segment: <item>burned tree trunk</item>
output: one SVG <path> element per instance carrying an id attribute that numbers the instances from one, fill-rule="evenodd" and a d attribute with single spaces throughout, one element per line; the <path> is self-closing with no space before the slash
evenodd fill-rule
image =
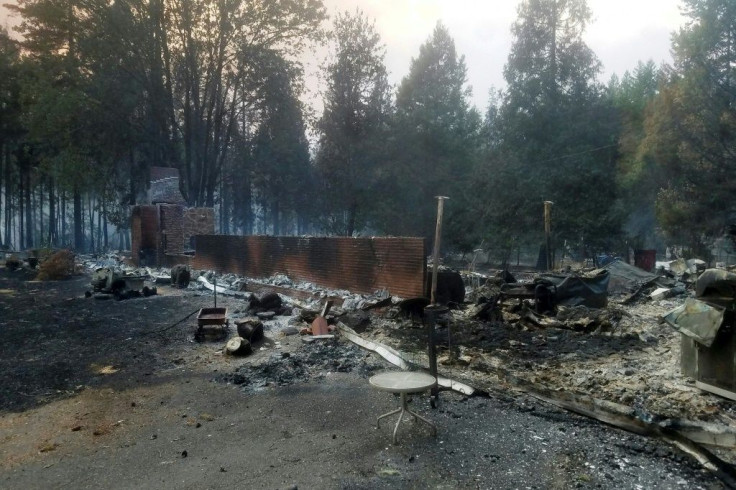
<path id="1" fill-rule="evenodd" d="M 31 198 L 31 192 L 30 161 L 28 165 L 24 170 L 23 174 L 25 195 L 24 196 L 25 202 L 25 224 L 26 228 L 25 233 L 25 248 L 33 248 L 33 212 Z"/>
<path id="2" fill-rule="evenodd" d="M 348 215 L 346 231 L 346 236 L 352 236 L 355 230 L 356 216 L 358 205 L 354 199 L 350 206 L 348 211 Z"/>
<path id="3" fill-rule="evenodd" d="M 281 232 L 280 209 L 279 202 L 276 198 L 272 203 L 271 210 L 271 217 L 273 228 L 273 232 L 274 236 L 280 236 Z"/>
<path id="4" fill-rule="evenodd" d="M 62 245 L 67 245 L 66 236 L 67 225 L 66 218 L 67 205 L 66 196 L 66 191 L 62 191 L 61 200 L 61 229 Z"/>
<path id="5" fill-rule="evenodd" d="M 103 222 L 102 227 L 103 225 L 104 248 L 106 250 L 110 249 L 109 248 L 108 223 L 107 214 L 106 199 L 103 199 L 102 204 L 103 208 L 102 209 Z"/>
<path id="6" fill-rule="evenodd" d="M 91 194 L 88 198 L 88 203 L 89 225 L 90 237 L 89 244 L 90 242 L 89 249 L 90 252 L 94 252 L 96 247 L 95 242 L 94 212 L 92 196 Z"/>
<path id="7" fill-rule="evenodd" d="M 74 228 L 74 246 L 76 250 L 81 251 L 85 250 L 83 227 L 82 197 L 79 188 L 75 185 L 73 192 L 73 206 Z"/>
<path id="8" fill-rule="evenodd" d="M 43 214 L 44 208 L 44 178 L 39 182 L 38 199 L 38 239 L 37 241 L 40 245 L 44 240 L 44 218 Z"/>
<path id="9" fill-rule="evenodd" d="M 49 178 L 49 184 L 48 188 L 49 192 L 49 218 L 48 241 L 49 245 L 52 246 L 56 244 L 57 233 L 56 214 L 56 197 L 54 191 L 54 182 L 53 178 Z"/>
<path id="10" fill-rule="evenodd" d="M 2 140 L 0 140 L 0 189 L 2 189 L 3 173 L 4 166 L 10 164 L 6 157 L 7 153 L 5 150 L 6 145 L 3 144 Z M 3 235 L 1 230 L 0 232 L 0 247 L 4 244 L 2 237 Z M 2 216 L 2 200 L 0 200 L 0 216 Z"/>

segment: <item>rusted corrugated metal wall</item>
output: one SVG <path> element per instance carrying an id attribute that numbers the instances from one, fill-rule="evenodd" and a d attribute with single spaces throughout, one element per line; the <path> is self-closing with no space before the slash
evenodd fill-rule
<path id="1" fill-rule="evenodd" d="M 426 250 L 424 238 L 410 238 L 288 237 L 200 235 L 195 237 L 195 255 L 192 266 L 197 269 L 210 269 L 222 272 L 230 272 L 257 278 L 268 277 L 278 273 L 283 273 L 293 280 L 313 282 L 324 287 L 349 290 L 360 293 L 369 293 L 382 288 L 388 289 L 392 295 L 407 297 L 424 296 L 423 287 L 426 270 Z"/>

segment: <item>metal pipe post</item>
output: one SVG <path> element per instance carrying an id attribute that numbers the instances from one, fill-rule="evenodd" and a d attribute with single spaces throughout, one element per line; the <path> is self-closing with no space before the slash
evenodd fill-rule
<path id="1" fill-rule="evenodd" d="M 424 309 L 424 319 L 427 329 L 428 347 L 429 369 L 431 375 L 437 378 L 437 359 L 436 354 L 435 331 L 436 317 L 435 310 L 430 307 Z"/>
<path id="2" fill-rule="evenodd" d="M 431 287 L 431 291 L 430 304 L 432 305 L 436 304 L 436 297 L 437 277 L 441 236 L 443 212 L 443 201 L 450 198 L 443 196 L 435 196 L 438 200 L 438 206 L 436 228 L 434 241 L 433 260 L 433 267 Z"/>

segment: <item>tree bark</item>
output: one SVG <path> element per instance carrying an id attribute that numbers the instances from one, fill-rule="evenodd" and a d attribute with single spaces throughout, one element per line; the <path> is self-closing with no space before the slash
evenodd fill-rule
<path id="1" fill-rule="evenodd" d="M 245 235 L 253 235 L 253 212 L 252 195 L 250 183 L 247 183 L 243 188 L 241 211 L 241 222 L 242 230 Z"/>
<path id="2" fill-rule="evenodd" d="M 81 193 L 78 187 L 75 184 L 73 192 L 73 207 L 74 229 L 74 246 L 76 250 L 81 252 L 85 251 L 84 235 L 83 230 L 83 223 L 82 200 Z"/>
<path id="3" fill-rule="evenodd" d="M 67 241 L 66 232 L 67 234 L 66 217 L 67 206 L 66 199 L 66 191 L 62 191 L 61 198 L 61 236 L 62 244 L 65 248 L 67 245 Z"/>
<path id="4" fill-rule="evenodd" d="M 348 213 L 348 217 L 346 231 L 346 236 L 353 236 L 355 228 L 357 209 L 358 206 L 356 201 L 353 200 L 349 208 Z"/>
<path id="5" fill-rule="evenodd" d="M 220 234 L 228 235 L 230 233 L 229 220 L 230 222 L 229 213 L 229 204 L 226 198 L 226 189 L 225 180 L 223 177 L 220 181 L 220 190 L 219 194 L 220 204 Z"/>
<path id="6" fill-rule="evenodd" d="M 2 185 L 5 165 L 9 165 L 9 160 L 7 157 L 6 146 L 0 140 L 0 189 L 2 189 Z M 2 196 L 0 196 L 0 216 L 4 216 L 2 214 L 3 207 L 2 206 Z M 0 231 L 0 248 L 6 243 L 2 240 L 3 235 Z M 6 201 L 7 201 L 7 196 L 5 197 Z"/>
<path id="7" fill-rule="evenodd" d="M 22 169 L 19 173 L 18 182 L 18 212 L 19 210 L 18 245 L 21 250 L 25 247 L 25 222 L 24 218 L 25 216 L 24 185 L 24 181 Z"/>
<path id="8" fill-rule="evenodd" d="M 5 164 L 4 173 L 5 195 L 5 215 L 4 219 L 5 233 L 5 245 L 12 246 L 11 231 L 12 227 L 11 223 L 12 209 L 11 179 L 10 152 L 9 147 L 6 146 L 5 151 Z"/>
<path id="9" fill-rule="evenodd" d="M 273 226 L 273 236 L 279 236 L 281 232 L 280 208 L 278 200 L 273 200 L 271 208 L 271 218 Z"/>
<path id="10" fill-rule="evenodd" d="M 109 249 L 108 225 L 108 221 L 106 209 L 106 199 L 103 199 L 102 206 L 103 206 L 102 210 L 103 218 L 103 227 L 104 245 L 104 249 L 107 250 Z"/>
<path id="11" fill-rule="evenodd" d="M 42 180 L 39 184 L 38 200 L 39 204 L 38 207 L 39 211 L 38 218 L 38 238 L 37 242 L 42 246 L 44 239 L 44 221 L 43 217 L 44 205 L 44 188 L 43 184 L 44 180 Z"/>
<path id="12" fill-rule="evenodd" d="M 26 239 L 25 248 L 33 248 L 33 217 L 32 194 L 30 180 L 30 167 L 25 172 L 25 196 L 24 194 L 25 201 L 26 223 Z"/>
<path id="13" fill-rule="evenodd" d="M 94 221 L 94 210 L 92 197 L 90 194 L 87 201 L 88 203 L 89 227 L 90 232 L 89 249 L 90 252 L 95 252 L 96 249 Z"/>
<path id="14" fill-rule="evenodd" d="M 56 245 L 57 235 L 56 210 L 56 198 L 54 188 L 54 182 L 53 178 L 49 178 L 49 220 L 48 241 L 50 246 L 52 247 Z"/>
<path id="15" fill-rule="evenodd" d="M 98 209 L 97 218 L 97 237 L 96 241 L 97 247 L 99 251 L 102 251 L 102 214 Z"/>

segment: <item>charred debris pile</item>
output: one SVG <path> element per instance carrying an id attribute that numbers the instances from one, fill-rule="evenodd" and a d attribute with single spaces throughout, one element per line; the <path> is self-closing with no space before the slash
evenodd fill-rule
<path id="1" fill-rule="evenodd" d="M 485 275 L 440 269 L 436 298 L 447 305 L 447 312 L 437 319 L 436 333 L 440 374 L 483 384 L 509 376 L 553 389 L 581 393 L 632 406 L 658 417 L 684 416 L 700 420 L 723 421 L 732 417 L 732 403 L 723 391 L 708 390 L 709 385 L 732 392 L 733 369 L 722 380 L 709 371 L 707 349 L 716 348 L 720 365 L 733 361 L 730 338 L 734 289 L 728 289 L 729 281 L 712 284 L 705 296 L 698 289 L 698 278 L 713 275 L 701 260 L 662 262 L 654 274 L 617 260 L 597 269 L 543 273 L 530 271 L 499 271 Z M 177 266 L 171 269 L 132 268 L 123 264 L 116 255 L 99 258 L 81 257 L 82 264 L 93 273 L 90 296 L 123 299 L 160 293 L 223 297 L 238 307 L 213 312 L 212 322 L 199 316 L 196 339 L 223 342 L 222 351 L 242 357 L 260 349 L 264 340 L 272 347 L 285 337 L 298 336 L 311 342 L 333 343 L 345 328 L 369 341 L 405 354 L 416 366 L 427 365 L 427 333 L 422 317 L 427 298 L 399 298 L 382 289 L 370 295 L 326 289 L 309 282 L 296 282 L 281 274 L 262 280 Z M 711 329 L 705 340 L 697 338 L 680 309 L 696 300 L 710 306 Z M 683 358 L 681 343 L 698 352 L 697 360 Z"/>
<path id="2" fill-rule="evenodd" d="M 485 275 L 440 269 L 436 298 L 447 306 L 436 320 L 438 375 L 482 391 L 521 390 L 562 405 L 590 406 L 591 414 L 604 405 L 627 419 L 663 427 L 690 427 L 694 440 L 707 439 L 715 448 L 736 449 L 734 397 L 736 373 L 733 306 L 736 298 L 736 274 L 724 269 L 709 269 L 699 260 L 659 263 L 654 274 L 617 260 L 599 268 L 548 272 L 524 271 L 496 271 Z M 398 298 L 385 289 L 366 294 L 326 289 L 309 282 L 296 282 L 280 273 L 264 280 L 187 268 L 158 269 L 129 267 L 115 255 L 103 257 L 77 257 L 77 263 L 91 272 L 90 297 L 150 300 L 165 296 L 199 297 L 197 304 L 206 305 L 213 299 L 214 309 L 202 308 L 197 318 L 180 323 L 180 330 L 214 348 L 228 364 L 217 379 L 251 391 L 316 379 L 333 372 L 354 371 L 367 376 L 379 369 L 397 365 L 427 366 L 427 325 L 423 316 L 428 298 Z M 355 344 L 392 353 L 393 359 L 365 350 Z"/>

